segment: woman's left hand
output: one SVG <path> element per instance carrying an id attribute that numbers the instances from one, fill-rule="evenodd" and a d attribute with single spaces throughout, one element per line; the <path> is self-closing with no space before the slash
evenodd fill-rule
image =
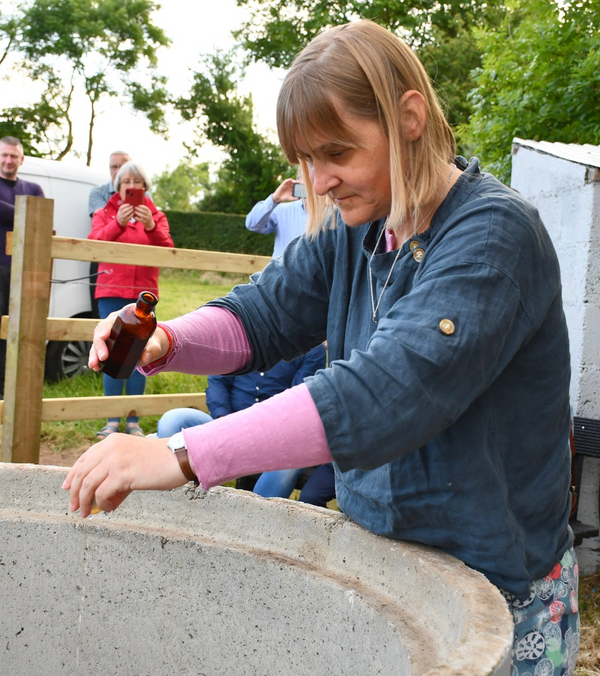
<path id="1" fill-rule="evenodd" d="M 80 511 L 81 517 L 85 518 L 90 515 L 94 500 L 101 510 L 108 512 L 117 508 L 133 490 L 167 490 L 181 486 L 188 482 L 180 468 L 177 458 L 167 445 L 167 439 L 150 439 L 115 433 L 90 447 L 76 462 L 70 470 L 62 486 L 66 490 L 70 490 L 69 511 Z"/>
<path id="2" fill-rule="evenodd" d="M 154 229 L 156 225 L 152 217 L 152 214 L 149 208 L 145 205 L 138 205 L 134 211 L 135 219 L 141 222 L 147 231 Z"/>

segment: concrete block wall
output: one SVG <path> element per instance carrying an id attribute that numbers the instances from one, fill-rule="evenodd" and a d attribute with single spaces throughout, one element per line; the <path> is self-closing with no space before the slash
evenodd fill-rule
<path id="1" fill-rule="evenodd" d="M 582 146 L 526 141 L 516 138 L 513 143 L 513 152 L 511 186 L 533 203 L 539 211 L 554 243 L 560 263 L 563 287 L 563 299 L 570 340 L 572 375 L 570 394 L 574 416 L 600 420 L 600 147 Z M 578 516 L 581 521 L 594 525 L 599 523 L 600 460 L 585 457 Z M 600 537 L 586 540 L 577 549 L 582 574 L 589 575 L 600 571 Z"/>

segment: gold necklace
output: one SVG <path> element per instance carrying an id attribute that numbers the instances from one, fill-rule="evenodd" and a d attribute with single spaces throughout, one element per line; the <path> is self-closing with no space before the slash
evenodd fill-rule
<path id="1" fill-rule="evenodd" d="M 372 310 L 372 321 L 377 324 L 377 314 L 382 298 L 383 294 L 387 287 L 391 278 L 392 273 L 401 253 L 403 247 L 400 246 L 391 267 L 378 299 L 377 304 L 375 304 L 374 289 L 372 275 L 371 262 L 379 246 L 385 227 L 384 223 L 368 263 L 369 281 Z M 434 206 L 421 221 L 414 232 L 417 233 L 421 227 L 429 218 L 437 208 L 445 196 L 447 188 L 456 172 L 456 167 L 455 165 L 445 185 L 443 190 Z"/>

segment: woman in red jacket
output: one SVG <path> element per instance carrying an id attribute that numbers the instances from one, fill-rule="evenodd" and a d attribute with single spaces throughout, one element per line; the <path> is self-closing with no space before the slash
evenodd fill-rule
<path id="1" fill-rule="evenodd" d="M 128 162 L 121 167 L 114 181 L 115 192 L 104 207 L 94 213 L 89 239 L 169 247 L 174 245 L 169 233 L 169 226 L 165 214 L 157 209 L 148 195 L 144 194 L 143 203 L 135 207 L 125 201 L 127 190 L 131 188 L 143 189 L 145 194 L 150 188 L 150 182 L 144 169 L 134 162 Z M 131 265 L 100 263 L 98 282 L 95 292 L 98 303 L 100 317 L 104 318 L 128 304 L 136 302 L 140 292 L 147 290 L 158 296 L 158 286 L 159 268 Z M 136 370 L 125 382 L 126 395 L 144 394 L 146 378 Z M 103 379 L 105 396 L 117 396 L 123 393 L 123 380 L 118 380 L 104 374 Z M 96 434 L 100 439 L 120 430 L 120 418 L 109 418 L 106 425 Z M 139 424 L 139 417 L 131 416 L 127 418 L 125 431 L 135 436 L 144 436 Z"/>

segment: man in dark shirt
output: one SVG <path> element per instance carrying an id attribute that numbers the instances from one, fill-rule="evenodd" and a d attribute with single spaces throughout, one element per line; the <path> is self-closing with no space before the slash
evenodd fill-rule
<path id="1" fill-rule="evenodd" d="M 24 160 L 24 154 L 22 145 L 18 138 L 8 136 L 0 139 L 0 315 L 7 315 L 8 311 L 10 287 L 10 273 L 11 257 L 6 254 L 6 235 L 13 230 L 14 222 L 15 201 L 16 195 L 28 195 L 44 197 L 43 189 L 38 184 L 17 178 L 18 171 Z M 0 339 L 0 397 L 3 398 L 5 373 L 6 341 Z"/>

